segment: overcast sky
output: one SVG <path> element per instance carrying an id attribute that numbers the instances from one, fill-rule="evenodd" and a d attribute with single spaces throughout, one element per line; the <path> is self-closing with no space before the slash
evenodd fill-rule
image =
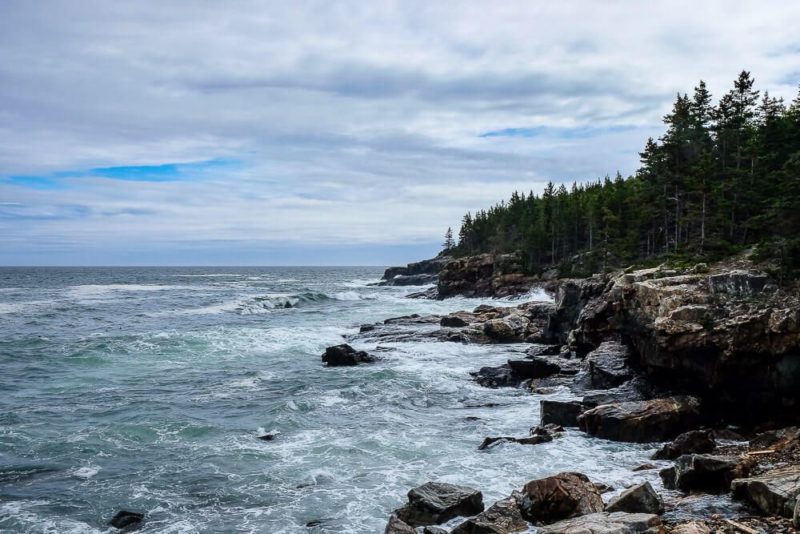
<path id="1" fill-rule="evenodd" d="M 661 120 L 678 91 L 690 91 L 702 77 L 716 96 L 728 90 L 740 70 L 751 70 L 759 89 L 792 100 L 800 80 L 800 2 L 644 1 L 371 2 L 69 1 L 0 1 L 0 264 L 208 264 L 395 264 L 435 254 L 448 225 L 455 229 L 465 211 L 488 207 L 518 189 L 539 192 L 548 180 L 571 183 L 635 169 L 645 140 L 662 132 Z"/>

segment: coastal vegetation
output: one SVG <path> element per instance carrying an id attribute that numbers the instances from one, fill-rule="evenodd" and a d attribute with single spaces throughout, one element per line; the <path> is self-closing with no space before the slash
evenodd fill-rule
<path id="1" fill-rule="evenodd" d="M 526 270 L 533 272 L 556 264 L 564 275 L 586 275 L 627 263 L 647 264 L 665 260 L 715 261 L 754 246 L 759 256 L 773 260 L 780 279 L 797 272 L 800 259 L 800 93 L 790 104 L 755 89 L 754 79 L 748 71 L 742 71 L 731 89 L 715 102 L 705 83 L 701 80 L 691 95 L 678 93 L 672 109 L 663 119 L 667 131 L 657 140 L 648 138 L 640 155 L 641 167 L 627 179 L 620 174 L 593 181 L 568 185 L 549 182 L 541 194 L 514 192 L 508 201 L 463 217 L 457 245 L 447 252 L 459 256 L 490 253 L 521 252 Z"/>

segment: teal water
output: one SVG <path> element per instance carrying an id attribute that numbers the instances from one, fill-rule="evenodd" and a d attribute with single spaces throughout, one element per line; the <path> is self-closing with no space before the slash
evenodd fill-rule
<path id="1" fill-rule="evenodd" d="M 108 532 L 107 521 L 121 508 L 148 514 L 139 532 L 380 533 L 391 510 L 402 504 L 407 489 L 434 478 L 483 489 L 487 502 L 503 497 L 529 480 L 569 468 L 620 488 L 642 478 L 657 483 L 655 472 L 630 473 L 630 468 L 645 462 L 653 447 L 602 442 L 571 431 L 562 439 L 538 446 L 502 445 L 483 452 L 475 448 L 488 435 L 525 435 L 538 421 L 538 398 L 515 389 L 486 390 L 471 382 L 469 372 L 486 365 L 498 365 L 527 347 L 523 345 L 481 346 L 431 342 L 381 343 L 379 364 L 349 368 L 324 368 L 319 357 L 324 348 L 358 332 L 358 325 L 410 313 L 444 313 L 491 301 L 460 298 L 439 302 L 403 298 L 416 288 L 374 287 L 383 270 L 374 268 L 0 268 L 0 532 Z M 281 432 L 272 443 L 256 439 L 264 430 Z M 375 342 L 354 340 L 354 347 L 375 350 Z M 512 306 L 520 301 L 500 300 L 493 303 Z M 523 298 L 547 298 L 537 293 Z"/>

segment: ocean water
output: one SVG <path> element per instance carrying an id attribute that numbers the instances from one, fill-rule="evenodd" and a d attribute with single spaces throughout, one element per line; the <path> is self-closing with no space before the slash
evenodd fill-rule
<path id="1" fill-rule="evenodd" d="M 383 270 L 374 268 L 0 268 L 0 532 L 63 533 L 109 532 L 108 521 L 119 508 L 144 512 L 147 517 L 137 533 L 251 532 L 256 533 L 381 533 L 391 511 L 403 503 L 408 489 L 432 479 L 464 484 L 483 490 L 488 505 L 533 479 L 565 470 L 579 471 L 619 489 L 645 479 L 660 487 L 656 470 L 632 473 L 630 469 L 647 461 L 655 446 L 611 443 L 568 430 L 564 437 L 538 446 L 503 444 L 482 452 L 476 449 L 485 436 L 524 435 L 539 421 L 539 399 L 569 397 L 565 390 L 543 398 L 517 389 L 486 390 L 470 380 L 469 372 L 519 356 L 526 345 L 484 346 L 434 342 L 380 343 L 352 340 L 357 349 L 377 350 L 381 362 L 352 368 L 324 368 L 319 357 L 326 348 L 357 332 L 360 324 L 412 313 L 444 313 L 487 303 L 511 305 L 548 296 L 536 292 L 516 300 L 456 299 L 437 301 L 406 299 L 405 295 L 420 288 L 371 287 Z M 280 432 L 273 442 L 256 439 L 264 431 Z"/>

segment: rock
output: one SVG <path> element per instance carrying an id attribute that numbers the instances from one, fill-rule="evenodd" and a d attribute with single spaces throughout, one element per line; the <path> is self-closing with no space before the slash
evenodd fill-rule
<path id="1" fill-rule="evenodd" d="M 520 509 L 523 517 L 528 520 L 537 524 L 548 524 L 559 520 L 590 513 L 603 511 L 604 505 L 599 492 L 586 476 L 580 473 L 565 472 L 553 476 L 528 482 L 523 488 Z"/>
<path id="2" fill-rule="evenodd" d="M 574 427 L 578 426 L 577 419 L 584 409 L 581 401 L 565 401 L 544 400 L 540 401 L 541 424 L 555 424 L 567 427 Z"/>
<path id="3" fill-rule="evenodd" d="M 385 526 L 384 534 L 416 534 L 415 529 L 410 526 L 406 523 L 399 519 L 396 515 L 392 514 L 386 527 Z"/>
<path id="4" fill-rule="evenodd" d="M 650 463 L 646 463 L 638 466 L 631 469 L 631 471 L 636 472 L 651 470 L 655 469 L 656 467 L 655 465 Z"/>
<path id="5" fill-rule="evenodd" d="M 391 267 L 385 270 L 382 279 L 388 281 L 392 280 L 398 276 L 431 275 L 437 275 L 445 264 L 452 260 L 452 257 L 445 255 L 441 255 L 434 258 L 417 262 L 410 263 L 405 267 Z"/>
<path id="6" fill-rule="evenodd" d="M 662 514 L 664 511 L 664 504 L 662 499 L 655 491 L 649 482 L 644 483 L 633 486 L 611 500 L 606 507 L 606 512 L 624 512 L 633 513 Z"/>
<path id="7" fill-rule="evenodd" d="M 512 314 L 505 317 L 487 320 L 483 326 L 483 330 L 488 338 L 498 341 L 521 341 L 525 338 L 526 330 L 530 322 L 526 317 L 518 314 Z"/>
<path id="8" fill-rule="evenodd" d="M 467 321 L 460 317 L 456 315 L 450 315 L 442 317 L 439 324 L 443 327 L 464 327 L 470 325 Z"/>
<path id="9" fill-rule="evenodd" d="M 800 529 L 800 496 L 796 497 L 796 502 L 793 514 L 793 524 L 796 529 Z"/>
<path id="10" fill-rule="evenodd" d="M 443 523 L 457 516 L 470 516 L 480 513 L 484 509 L 481 492 L 468 487 L 439 482 L 428 482 L 409 491 L 408 496 L 409 503 L 393 512 L 399 519 L 413 527 L 437 524 Z"/>
<path id="11" fill-rule="evenodd" d="M 670 460 L 686 454 L 705 454 L 713 452 L 716 446 L 715 440 L 711 431 L 705 430 L 694 430 L 682 434 L 677 437 L 671 442 L 666 444 L 653 455 L 651 459 L 662 460 Z"/>
<path id="12" fill-rule="evenodd" d="M 423 528 L 422 534 L 448 534 L 448 531 L 443 528 L 434 526 L 427 526 Z"/>
<path id="13" fill-rule="evenodd" d="M 690 521 L 690 522 L 679 524 L 672 528 L 671 534 L 712 534 L 712 530 L 702 521 Z"/>
<path id="14" fill-rule="evenodd" d="M 726 272 L 712 275 L 708 277 L 708 285 L 712 294 L 721 294 L 741 296 L 757 294 L 763 290 L 770 278 L 766 274 L 743 270 L 734 270 Z"/>
<path id="15" fill-rule="evenodd" d="M 734 498 L 746 500 L 754 505 L 765 514 L 792 517 L 797 507 L 796 501 L 800 493 L 800 464 L 774 469 L 758 476 L 734 480 L 731 485 Z"/>
<path id="16" fill-rule="evenodd" d="M 414 299 L 419 299 L 436 300 L 439 298 L 438 291 L 437 287 L 434 287 L 421 291 L 407 294 L 405 298 Z"/>
<path id="17" fill-rule="evenodd" d="M 646 514 L 632 514 L 621 512 L 608 513 L 594 513 L 562 521 L 540 529 L 538 534 L 663 534 L 667 533 L 660 518 L 656 515 Z"/>
<path id="18" fill-rule="evenodd" d="M 735 458 L 724 456 L 701 454 L 690 454 L 679 457 L 675 462 L 674 466 L 663 470 L 659 473 L 666 488 L 671 489 L 678 489 L 686 492 L 695 490 L 699 490 L 710 493 L 725 493 L 730 489 L 732 480 L 747 474 L 749 466 Z"/>
<path id="19" fill-rule="evenodd" d="M 360 363 L 373 363 L 376 359 L 363 351 L 357 351 L 347 344 L 342 344 L 336 346 L 328 347 L 322 357 L 322 361 L 330 367 L 339 366 L 354 366 Z"/>
<path id="20" fill-rule="evenodd" d="M 598 406 L 586 411 L 578 417 L 578 424 L 580 428 L 591 435 L 616 441 L 639 442 L 665 441 L 674 437 L 692 427 L 696 427 L 700 420 L 700 403 L 697 398 L 686 396 L 679 396 L 645 401 L 624 402 Z"/>
<path id="21" fill-rule="evenodd" d="M 593 388 L 608 389 L 616 387 L 629 380 L 632 376 L 632 372 L 627 363 L 631 353 L 628 348 L 618 341 L 605 341 L 598 348 L 588 354 L 585 361 L 588 365 L 588 369 Z"/>
<path id="22" fill-rule="evenodd" d="M 485 438 L 478 448 L 478 450 L 484 450 L 500 442 L 507 442 L 528 445 L 534 445 L 552 441 L 554 437 L 548 432 L 538 434 L 523 438 L 509 437 L 489 437 Z"/>
<path id="23" fill-rule="evenodd" d="M 556 374 L 560 371 L 560 366 L 542 357 L 534 357 L 530 359 L 518 360 L 508 360 L 508 364 L 512 371 L 518 376 L 523 379 L 540 378 L 544 378 Z"/>
<path id="24" fill-rule="evenodd" d="M 412 286 L 433 284 L 438 281 L 438 276 L 435 274 L 425 274 L 405 275 L 399 274 L 387 280 L 382 281 L 377 285 L 386 286 Z"/>
<path id="25" fill-rule="evenodd" d="M 536 280 L 524 274 L 521 255 L 515 254 L 505 254 L 499 255 L 481 254 L 455 259 L 446 263 L 439 272 L 438 287 L 440 298 L 444 298 L 456 295 L 471 297 L 485 296 L 485 297 L 514 295 L 527 292 Z"/>
<path id="26" fill-rule="evenodd" d="M 452 530 L 450 534 L 503 534 L 527 531 L 529 526 L 527 522 L 522 518 L 516 495 L 496 502 L 484 512 L 460 524 Z"/>
<path id="27" fill-rule="evenodd" d="M 482 367 L 479 371 L 470 373 L 478 384 L 484 387 L 492 388 L 505 387 L 516 387 L 520 385 L 523 380 L 511 370 L 510 366 L 506 364 L 498 367 Z"/>
<path id="28" fill-rule="evenodd" d="M 280 432 L 274 431 L 276 432 L 271 432 L 261 435 L 257 436 L 259 440 L 268 441 L 272 441 L 276 439 L 280 434 Z"/>
<path id="29" fill-rule="evenodd" d="M 144 514 L 136 512 L 121 510 L 109 521 L 109 525 L 118 529 L 123 529 L 142 522 L 144 518 Z"/>

